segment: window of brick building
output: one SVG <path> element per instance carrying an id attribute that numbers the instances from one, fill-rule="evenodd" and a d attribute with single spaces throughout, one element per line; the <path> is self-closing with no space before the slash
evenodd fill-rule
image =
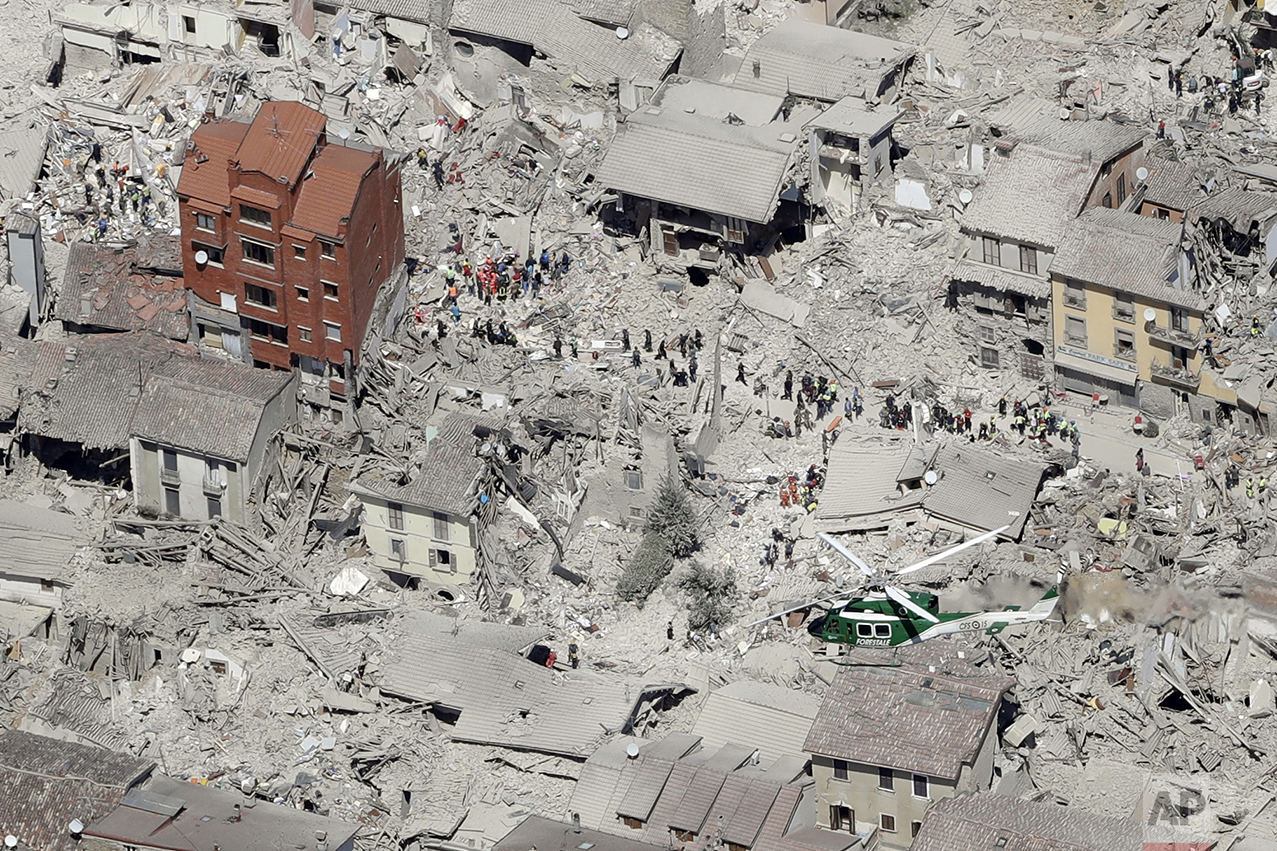
<path id="1" fill-rule="evenodd" d="M 272 226 L 272 217 L 269 211 L 251 206 L 246 204 L 240 204 L 240 218 L 242 222 L 269 228 Z"/>
<path id="2" fill-rule="evenodd" d="M 224 264 L 225 248 L 194 241 L 191 244 L 193 252 L 205 252 L 208 258 L 208 263 L 212 265 L 220 266 Z"/>
<path id="3" fill-rule="evenodd" d="M 269 288 L 246 282 L 245 287 L 246 292 L 245 297 L 247 302 L 274 310 L 277 306 L 278 295 L 275 291 Z"/>
<path id="4" fill-rule="evenodd" d="M 274 268 L 274 247 L 245 239 L 241 239 L 244 257 L 247 261 Z"/>
<path id="5" fill-rule="evenodd" d="M 254 319 L 249 319 L 250 335 L 254 338 L 284 345 L 288 343 L 287 328 L 260 320 Z"/>

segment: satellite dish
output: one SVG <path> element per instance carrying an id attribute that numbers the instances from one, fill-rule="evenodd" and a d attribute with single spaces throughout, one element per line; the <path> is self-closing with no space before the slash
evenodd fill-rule
<path id="1" fill-rule="evenodd" d="M 965 205 L 970 203 L 973 199 L 973 193 L 968 189 L 963 188 L 959 190 L 958 195 L 959 200 Z"/>
<path id="2" fill-rule="evenodd" d="M 77 836 L 83 833 L 85 825 L 78 819 L 73 819 L 68 826 L 69 831 L 72 836 Z"/>
<path id="3" fill-rule="evenodd" d="M 615 32 L 618 39 L 624 40 L 628 38 L 629 34 L 629 29 L 623 26 L 619 26 L 621 27 L 617 27 Z"/>
<path id="4" fill-rule="evenodd" d="M 1143 316 L 1146 322 L 1154 322 L 1157 317 L 1157 311 L 1152 307 L 1144 309 Z"/>
<path id="5" fill-rule="evenodd" d="M 923 478 L 925 483 L 930 486 L 934 485 L 938 482 L 939 476 L 934 470 L 930 470 L 925 473 Z"/>
<path id="6" fill-rule="evenodd" d="M 1146 180 L 1149 174 L 1148 168 L 1143 167 L 1139 167 L 1136 171 L 1136 177 L 1141 181 Z"/>
<path id="7" fill-rule="evenodd" d="M 635 743 L 629 743 L 626 749 L 627 756 L 631 759 L 636 758 L 640 752 L 639 746 Z"/>
<path id="8" fill-rule="evenodd" d="M 195 261 L 198 265 L 202 266 L 208 263 L 209 257 L 208 253 L 203 250 L 195 252 Z"/>

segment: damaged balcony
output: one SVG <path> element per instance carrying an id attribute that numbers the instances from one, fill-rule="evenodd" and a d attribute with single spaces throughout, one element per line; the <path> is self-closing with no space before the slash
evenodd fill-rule
<path id="1" fill-rule="evenodd" d="M 1184 331 L 1153 324 L 1148 322 L 1145 326 L 1145 331 L 1150 340 L 1195 351 L 1201 343 L 1200 335 L 1194 334 Z"/>
<path id="2" fill-rule="evenodd" d="M 1155 363 L 1151 367 L 1151 377 L 1156 382 L 1168 385 L 1192 392 L 1196 392 L 1201 382 L 1200 373 L 1195 373 L 1186 368 L 1170 366 Z"/>

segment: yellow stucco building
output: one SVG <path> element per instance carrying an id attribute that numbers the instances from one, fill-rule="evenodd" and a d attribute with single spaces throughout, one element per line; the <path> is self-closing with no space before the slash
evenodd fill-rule
<path id="1" fill-rule="evenodd" d="M 1167 416 L 1208 399 L 1236 404 L 1232 391 L 1218 385 L 1203 370 L 1204 350 L 1203 319 L 1206 304 L 1195 288 L 1196 279 L 1191 256 L 1182 250 L 1183 224 L 1103 207 L 1085 211 L 1071 226 L 1057 253 L 1051 270 L 1053 335 L 1056 373 L 1065 390 L 1099 394 L 1114 402 Z"/>

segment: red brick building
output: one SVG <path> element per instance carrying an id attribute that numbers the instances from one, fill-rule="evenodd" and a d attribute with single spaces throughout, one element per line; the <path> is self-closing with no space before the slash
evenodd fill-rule
<path id="1" fill-rule="evenodd" d="M 404 237 L 402 222 L 400 162 L 380 150 L 328 142 L 323 114 L 298 102 L 265 103 L 251 123 L 227 119 L 208 121 L 192 134 L 177 191 L 180 204 L 184 276 L 189 295 L 193 341 L 261 368 L 300 369 L 312 389 L 311 400 L 343 407 L 351 397 L 360 349 L 382 284 L 403 281 Z"/>

